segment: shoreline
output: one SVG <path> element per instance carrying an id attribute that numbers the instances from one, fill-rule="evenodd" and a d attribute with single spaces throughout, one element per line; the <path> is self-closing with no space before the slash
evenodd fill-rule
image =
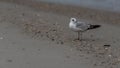
<path id="1" fill-rule="evenodd" d="M 29 0 L 20 0 L 22 1 L 16 0 L 8 0 L 10 1 L 6 0 L 0 0 L 1 1 L 9 2 L 16 3 L 16 4 L 28 6 L 33 8 L 39 11 L 42 10 L 48 12 L 59 13 L 57 14 L 65 15 L 71 17 L 71 16 L 74 17 L 72 16 L 77 17 L 83 19 L 94 20 L 100 22 L 107 22 L 115 24 L 113 23 L 117 24 L 120 24 L 119 21 L 120 23 L 120 13 L 111 12 L 102 10 L 91 9 L 82 7 L 73 6 L 67 5 L 63 5 L 51 3 L 44 2 L 40 2 Z"/>

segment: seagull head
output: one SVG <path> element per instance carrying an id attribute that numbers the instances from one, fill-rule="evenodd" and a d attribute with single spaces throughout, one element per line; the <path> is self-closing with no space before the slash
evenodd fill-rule
<path id="1" fill-rule="evenodd" d="M 71 17 L 70 22 L 74 22 L 75 23 L 77 21 L 76 18 L 72 18 Z"/>

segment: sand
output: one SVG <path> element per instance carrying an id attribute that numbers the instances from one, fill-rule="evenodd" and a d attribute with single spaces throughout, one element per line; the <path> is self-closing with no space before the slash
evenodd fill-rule
<path id="1" fill-rule="evenodd" d="M 88 22 L 94 24 L 98 24 L 102 25 L 101 28 L 100 28 L 93 30 L 88 31 L 84 33 L 82 45 L 80 41 L 75 41 L 73 40 L 77 37 L 75 32 L 73 32 L 68 28 L 69 20 L 72 14 L 70 15 L 64 11 L 61 11 L 65 14 L 60 14 L 62 13 L 48 10 L 34 8 L 30 6 L 26 5 L 27 6 L 23 5 L 13 2 L 0 2 L 0 10 L 1 8 L 0 15 L 0 32 L 1 30 L 0 37 L 1 43 L 0 47 L 1 53 L 0 51 L 1 58 L 0 64 L 1 62 L 1 68 L 29 68 L 34 68 L 32 67 L 39 68 L 89 68 L 108 68 L 112 67 L 115 68 L 119 68 L 120 58 L 119 50 L 120 40 L 120 36 L 119 38 L 120 32 L 120 28 L 118 22 L 117 24 L 112 22 L 109 22 L 110 21 L 108 18 L 108 22 L 104 20 L 100 19 L 100 20 L 96 19 L 94 20 L 90 18 L 86 17 L 82 18 L 78 16 L 76 17 L 80 20 L 84 22 Z M 103 45 L 110 45 L 109 47 Z M 99 17 L 100 16 L 96 17 L 99 18 Z M 113 19 L 116 20 L 116 18 Z"/>

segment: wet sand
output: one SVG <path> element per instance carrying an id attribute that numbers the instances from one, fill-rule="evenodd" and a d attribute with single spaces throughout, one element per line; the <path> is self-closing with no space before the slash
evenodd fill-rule
<path id="1" fill-rule="evenodd" d="M 17 0 L 13 3 L 9 3 L 1 2 L 0 7 L 1 11 L 0 12 L 1 29 L 1 33 L 5 34 L 5 39 L 3 34 L 3 41 L 1 44 L 1 49 L 3 49 L 3 54 L 7 54 L 3 55 L 1 63 L 4 65 L 1 67 L 7 66 L 10 68 L 23 66 L 23 68 L 26 68 L 27 66 L 32 68 L 36 66 L 36 68 L 38 67 L 47 68 L 60 68 L 74 68 L 72 67 L 81 68 L 79 67 L 88 68 L 106 68 L 115 67 L 119 66 L 120 58 L 119 50 L 120 40 L 119 36 L 120 34 L 120 28 L 118 24 L 119 15 L 117 15 L 117 13 L 113 14 L 110 12 L 113 16 L 116 14 L 118 18 L 112 18 L 111 22 L 111 18 L 105 17 L 105 20 L 101 19 L 105 16 L 101 17 L 99 17 L 99 12 L 98 14 L 98 18 L 95 14 L 95 17 L 89 17 L 89 13 L 84 16 L 84 14 L 81 14 L 81 16 L 77 15 L 73 13 L 74 10 L 71 9 L 71 11 L 67 13 L 65 9 L 65 7 L 61 6 L 61 8 L 65 10 L 59 11 L 59 7 L 56 11 L 56 9 L 51 10 L 51 8 L 55 8 L 56 7 L 51 7 L 50 9 L 49 5 L 53 6 L 51 5 L 53 4 L 48 4 L 48 6 L 42 8 L 38 6 L 40 4 L 35 4 L 30 2 L 27 6 L 23 5 L 19 5 L 22 4 L 22 1 L 18 2 Z M 98 24 L 102 25 L 102 27 L 98 29 L 85 32 L 83 38 L 83 42 L 82 46 L 80 41 L 73 41 L 76 37 L 76 33 L 72 32 L 68 27 L 69 19 L 71 16 L 75 16 L 80 20 L 85 22 L 89 22 L 93 24 Z M 5 60 L 8 59 L 8 62 L 15 62 L 11 64 L 6 64 Z M 13 60 L 9 59 L 9 57 L 4 58 L 6 55 L 9 56 L 9 53 L 10 55 Z M 103 45 L 110 45 L 110 47 L 107 47 Z M 103 14 L 106 12 L 99 11 Z M 80 9 L 76 9 L 76 12 L 80 11 L 78 10 Z M 37 52 L 42 51 L 42 54 Z M 7 24 L 10 27 L 6 27 Z M 25 60 L 24 58 L 29 58 Z M 67 57 L 68 58 L 70 59 L 68 61 Z M 20 52 L 19 48 L 21 48 Z M 17 56 L 21 56 L 21 58 L 19 57 Z M 116 22 L 117 24 L 113 23 Z M 107 15 L 108 14 L 104 15 L 107 16 Z M 51 65 L 50 63 L 51 60 Z M 13 65 L 16 64 L 15 66 Z"/>

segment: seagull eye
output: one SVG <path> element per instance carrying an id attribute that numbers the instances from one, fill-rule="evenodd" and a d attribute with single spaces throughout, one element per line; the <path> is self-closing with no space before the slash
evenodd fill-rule
<path id="1" fill-rule="evenodd" d="M 75 21 L 73 18 L 72 21 Z"/>

